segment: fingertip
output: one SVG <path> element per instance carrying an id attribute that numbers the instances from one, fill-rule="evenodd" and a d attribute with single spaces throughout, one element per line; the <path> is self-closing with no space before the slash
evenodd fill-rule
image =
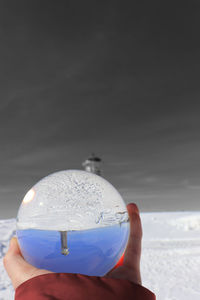
<path id="1" fill-rule="evenodd" d="M 9 248 L 9 249 L 13 249 L 15 247 L 16 243 L 16 237 L 12 237 L 10 241 Z"/>
<path id="2" fill-rule="evenodd" d="M 139 211 L 138 206 L 134 203 L 129 203 L 127 206 L 128 211 L 131 213 L 135 213 L 139 215 Z"/>
<path id="3" fill-rule="evenodd" d="M 20 251 L 18 243 L 17 237 L 12 237 L 10 241 L 9 247 L 9 251 L 15 252 L 17 252 L 15 253 L 20 252 Z"/>

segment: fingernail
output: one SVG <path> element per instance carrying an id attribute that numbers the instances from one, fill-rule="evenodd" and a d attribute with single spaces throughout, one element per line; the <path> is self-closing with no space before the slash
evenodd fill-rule
<path id="1" fill-rule="evenodd" d="M 12 237 L 10 241 L 9 248 L 10 249 L 12 249 L 14 247 L 16 238 L 14 237 Z"/>

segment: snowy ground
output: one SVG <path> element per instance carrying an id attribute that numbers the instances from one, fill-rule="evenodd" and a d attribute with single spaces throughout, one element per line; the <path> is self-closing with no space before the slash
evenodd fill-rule
<path id="1" fill-rule="evenodd" d="M 141 213 L 143 228 L 143 247 L 141 267 L 143 285 L 153 291 L 156 295 L 158 300 L 185 300 L 191 299 L 195 300 L 200 299 L 200 212 L 174 212 L 164 213 Z M 14 295 L 12 287 L 3 267 L 2 258 L 7 250 L 8 242 L 15 229 L 15 219 L 9 220 L 0 220 L 0 300 L 13 300 Z"/>
<path id="2" fill-rule="evenodd" d="M 158 300 L 185 300 L 191 299 L 195 300 L 200 299 L 200 212 L 178 212 L 170 213 L 146 213 L 142 215 L 143 229 L 144 232 L 143 241 L 142 266 L 141 264 L 143 285 L 153 291 L 156 295 Z"/>

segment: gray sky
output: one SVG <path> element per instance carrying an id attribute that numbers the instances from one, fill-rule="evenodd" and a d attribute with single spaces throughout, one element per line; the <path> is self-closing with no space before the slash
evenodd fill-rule
<path id="1" fill-rule="evenodd" d="M 103 158 L 104 176 L 119 189 L 126 202 L 135 201 L 143 211 L 171 210 L 200 210 L 200 204 L 200 132 L 200 86 L 199 82 L 200 56 L 200 6 L 199 1 L 133 1 L 43 1 L 16 1 L 2 0 L 0 4 L 0 163 L 0 218 L 15 217 L 20 203 L 27 190 L 41 178 L 55 171 L 72 168 L 80 169 L 82 161 L 93 151 Z"/>

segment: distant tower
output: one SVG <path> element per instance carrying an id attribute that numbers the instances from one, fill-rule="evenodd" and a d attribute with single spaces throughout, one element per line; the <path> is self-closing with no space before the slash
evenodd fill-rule
<path id="1" fill-rule="evenodd" d="M 92 154 L 92 155 L 82 163 L 82 167 L 83 166 L 85 171 L 93 173 L 98 175 L 101 176 L 101 164 L 102 160 L 93 153 Z"/>

